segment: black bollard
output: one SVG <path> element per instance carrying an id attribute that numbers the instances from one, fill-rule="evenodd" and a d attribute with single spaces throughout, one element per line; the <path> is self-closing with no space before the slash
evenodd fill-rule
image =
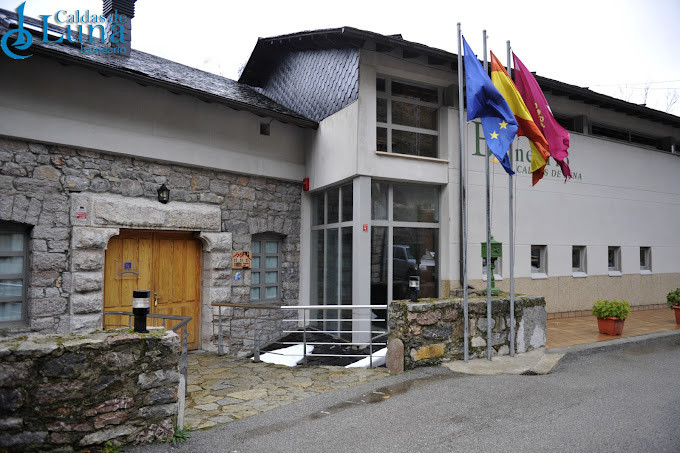
<path id="1" fill-rule="evenodd" d="M 148 333 L 147 326 L 147 316 L 150 310 L 150 290 L 135 290 L 133 293 L 133 303 L 134 325 L 134 332 L 143 333 Z"/>
<path id="2" fill-rule="evenodd" d="M 409 283 L 410 297 L 412 302 L 418 302 L 418 298 L 420 287 L 420 277 L 418 276 L 409 276 Z"/>

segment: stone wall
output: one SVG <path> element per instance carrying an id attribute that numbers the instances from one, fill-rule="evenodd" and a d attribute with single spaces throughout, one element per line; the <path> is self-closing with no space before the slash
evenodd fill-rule
<path id="1" fill-rule="evenodd" d="M 414 302 L 407 301 L 392 301 L 389 310 L 389 340 L 401 339 L 404 346 L 404 369 L 412 369 L 418 366 L 436 364 L 446 359 L 462 359 L 464 355 L 464 310 L 461 298 Z M 515 299 L 515 352 L 520 353 L 545 346 L 546 338 L 546 320 L 545 301 L 543 297 L 519 296 Z M 487 357 L 487 310 L 486 298 L 470 297 L 468 301 L 469 343 L 469 358 Z M 494 298 L 492 302 L 492 337 L 493 355 L 508 355 L 510 351 L 509 327 L 510 323 L 510 301 L 506 298 Z"/>
<path id="2" fill-rule="evenodd" d="M 210 335 L 212 318 L 211 302 L 249 303 L 250 271 L 243 272 L 241 280 L 235 281 L 231 268 L 231 250 L 250 250 L 252 234 L 278 233 L 282 238 L 281 304 L 296 305 L 298 300 L 301 187 L 299 183 L 170 164 L 144 159 L 60 146 L 0 138 L 0 223 L 7 222 L 24 226 L 29 234 L 29 256 L 25 318 L 22 322 L 0 325 L 0 336 L 21 335 L 34 332 L 67 334 L 101 327 L 102 296 L 101 275 L 107 240 L 121 228 L 195 231 L 204 244 L 202 332 Z M 130 216 L 115 209 L 147 203 L 153 209 L 148 216 Z M 157 202 L 157 190 L 162 183 L 170 188 L 170 203 L 164 206 Z M 86 219 L 78 218 L 80 204 L 88 202 Z M 202 212 L 210 213 L 202 223 Z M 213 221 L 213 211 L 217 211 L 217 222 Z M 184 221 L 193 217 L 193 222 Z"/>
<path id="3" fill-rule="evenodd" d="M 0 451 L 80 451 L 102 445 L 108 441 L 116 444 L 143 443 L 172 438 L 177 421 L 180 349 L 176 333 L 159 331 L 143 335 L 131 333 L 98 333 L 86 336 L 64 336 L 48 335 L 7 339 L 0 343 Z"/>

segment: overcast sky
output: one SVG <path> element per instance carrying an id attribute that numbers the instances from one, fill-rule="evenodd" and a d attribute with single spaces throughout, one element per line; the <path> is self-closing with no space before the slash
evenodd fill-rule
<path id="1" fill-rule="evenodd" d="M 487 29 L 489 48 L 505 63 L 506 41 L 510 39 L 513 50 L 529 69 L 543 76 L 591 89 L 635 103 L 643 103 L 645 87 L 649 87 L 647 105 L 666 112 L 668 95 L 674 90 L 680 93 L 680 0 L 643 0 L 497 1 L 493 0 L 443 1 L 325 1 L 137 0 L 132 37 L 133 48 L 236 79 L 240 68 L 247 60 L 258 38 L 307 30 L 350 26 L 383 34 L 402 34 L 405 39 L 457 53 L 456 24 L 460 22 L 465 36 L 475 53 L 482 59 L 482 30 Z M 102 0 L 26 0 L 25 13 L 30 16 L 53 15 L 59 10 L 101 13 Z M 0 0 L 1 8 L 13 10 L 22 2 L 17 0 Z M 670 113 L 680 116 L 680 99 Z"/>

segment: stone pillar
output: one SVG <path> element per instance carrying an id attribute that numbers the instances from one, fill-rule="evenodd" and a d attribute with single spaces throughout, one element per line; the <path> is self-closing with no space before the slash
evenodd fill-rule
<path id="1" fill-rule="evenodd" d="M 222 302 L 227 303 L 232 302 L 232 278 L 231 263 L 232 241 L 232 232 L 201 232 L 196 236 L 203 242 L 202 296 L 201 347 L 205 350 L 216 351 L 216 346 L 212 343 L 213 327 L 213 318 L 218 310 L 210 305 L 214 302 Z"/>
<path id="2" fill-rule="evenodd" d="M 98 228 L 73 226 L 71 240 L 71 261 L 70 265 L 71 279 L 71 285 L 69 309 L 70 323 L 69 333 L 75 333 L 88 332 L 102 327 L 103 307 L 103 289 L 105 254 L 109 239 L 119 233 L 119 228 Z"/>

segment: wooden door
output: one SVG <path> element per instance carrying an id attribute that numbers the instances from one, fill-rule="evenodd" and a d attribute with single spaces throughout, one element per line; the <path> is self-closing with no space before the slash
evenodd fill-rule
<path id="1" fill-rule="evenodd" d="M 200 333 L 201 245 L 190 233 L 179 232 L 124 231 L 110 240 L 106 252 L 104 283 L 104 311 L 132 311 L 132 291 L 138 289 L 147 289 L 151 291 L 151 313 L 193 317 L 188 327 L 188 348 L 198 349 Z M 106 325 L 127 325 L 128 317 L 108 315 L 104 321 Z M 162 321 L 149 318 L 148 325 L 161 325 Z M 166 328 L 173 328 L 179 321 L 166 321 Z"/>

